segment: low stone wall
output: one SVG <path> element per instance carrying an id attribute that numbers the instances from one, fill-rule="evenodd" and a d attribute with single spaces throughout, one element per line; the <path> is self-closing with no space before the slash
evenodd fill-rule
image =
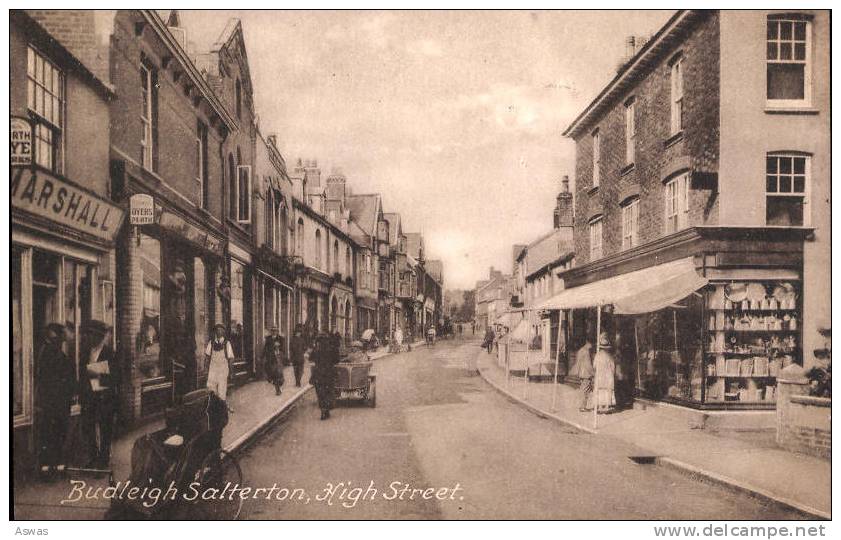
<path id="1" fill-rule="evenodd" d="M 802 368 L 794 364 L 784 370 L 778 380 L 777 413 L 777 443 L 785 449 L 824 458 L 831 459 L 831 399 L 808 396 L 809 383 Z"/>

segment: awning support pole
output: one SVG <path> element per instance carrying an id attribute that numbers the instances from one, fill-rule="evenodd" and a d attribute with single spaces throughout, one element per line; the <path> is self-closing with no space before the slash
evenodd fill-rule
<path id="1" fill-rule="evenodd" d="M 593 418 L 594 422 L 593 425 L 595 430 L 598 428 L 599 389 L 597 382 L 599 380 L 598 373 L 598 364 L 595 360 L 595 355 L 594 357 L 594 382 L 593 386 L 594 402 L 593 408 L 594 414 Z M 601 318 L 601 305 L 597 305 L 597 320 L 596 335 L 595 339 L 596 343 L 596 357 L 600 350 Z"/>
<path id="2" fill-rule="evenodd" d="M 555 370 L 554 368 L 554 383 L 553 388 L 552 405 L 551 410 L 556 411 L 556 405 L 558 385 L 558 375 L 560 351 L 561 339 L 561 332 L 562 328 L 561 321 L 561 315 L 562 313 L 559 309 L 558 314 L 558 331 L 556 341 Z M 550 320 L 550 348 L 551 346 L 551 318 Z"/>
<path id="3" fill-rule="evenodd" d="M 531 329 L 533 321 L 532 317 L 532 313 L 530 310 L 526 312 L 527 314 L 527 318 L 528 328 L 526 340 L 526 350 L 524 372 L 524 389 L 523 396 L 527 401 L 528 393 L 528 375 L 530 355 L 530 339 Z"/>

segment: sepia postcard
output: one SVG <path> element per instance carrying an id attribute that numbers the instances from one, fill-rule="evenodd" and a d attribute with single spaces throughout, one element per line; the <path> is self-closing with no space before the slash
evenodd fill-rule
<path id="1" fill-rule="evenodd" d="M 826 537 L 831 516 L 831 156 L 830 105 L 831 10 L 818 9 L 691 10 L 369 10 L 9 9 L 10 196 L 9 293 L 10 516 L 14 535 L 47 534 L 72 521 L 509 520 L 600 521 L 603 534 L 620 532 L 620 519 L 643 537 Z"/>

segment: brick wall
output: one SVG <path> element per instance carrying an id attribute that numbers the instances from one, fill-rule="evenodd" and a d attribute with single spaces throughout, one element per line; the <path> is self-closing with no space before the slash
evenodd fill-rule
<path id="1" fill-rule="evenodd" d="M 663 54 L 643 78 L 613 103 L 597 122 L 576 138 L 576 206 L 574 243 L 578 264 L 589 262 L 589 233 L 588 222 L 596 213 L 603 216 L 603 256 L 621 251 L 622 216 L 620 204 L 626 194 L 638 192 L 640 200 L 639 217 L 639 241 L 642 245 L 665 235 L 663 171 L 691 166 L 698 172 L 714 173 L 718 167 L 719 40 L 718 14 L 712 13 L 694 26 L 685 38 Z M 671 94 L 670 59 L 682 53 L 684 72 L 684 127 L 682 140 L 670 140 L 670 98 Z M 690 193 L 689 225 L 708 225 L 717 223 L 717 202 L 712 190 L 695 185 Z M 633 96 L 635 102 L 636 139 L 634 168 L 629 171 L 625 171 L 625 102 Z M 597 127 L 600 135 L 600 188 L 592 189 L 592 133 Z"/>
<path id="2" fill-rule="evenodd" d="M 777 443 L 785 449 L 825 458 L 831 460 L 831 400 L 826 398 L 817 398 L 808 396 L 808 383 L 802 374 L 804 370 L 795 365 L 797 373 L 785 373 L 787 378 L 779 378 L 778 383 L 779 392 L 777 404 Z"/>
<path id="3" fill-rule="evenodd" d="M 183 204 L 187 201 L 196 206 L 200 205 L 195 154 L 195 143 L 198 119 L 206 125 L 210 124 L 205 102 L 197 107 L 184 91 L 189 78 L 183 73 L 175 82 L 175 71 L 182 71 L 175 60 L 164 70 L 160 57 L 165 50 L 151 29 L 145 29 L 141 40 L 136 37 L 134 23 L 142 20 L 139 14 L 133 11 L 119 11 L 115 17 L 111 51 L 111 78 L 118 97 L 111 105 L 111 144 L 136 162 L 141 164 L 141 118 L 142 100 L 140 80 L 141 54 L 158 70 L 158 156 L 156 174 L 182 196 L 176 203 Z M 223 165 L 219 151 L 221 139 L 218 130 L 208 127 L 208 160 L 209 212 L 220 220 L 222 207 Z"/>

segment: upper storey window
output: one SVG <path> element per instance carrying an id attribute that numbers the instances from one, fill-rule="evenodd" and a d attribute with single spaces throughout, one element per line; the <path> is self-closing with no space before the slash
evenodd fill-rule
<path id="1" fill-rule="evenodd" d="M 28 107 L 34 115 L 34 134 L 35 160 L 37 164 L 55 172 L 61 172 L 61 159 L 64 95 L 64 74 L 52 61 L 30 46 L 27 53 L 27 85 Z"/>
<path id="2" fill-rule="evenodd" d="M 672 62 L 670 71 L 671 87 L 671 134 L 675 135 L 683 130 L 683 96 L 684 92 L 683 77 L 683 57 L 678 57 Z"/>
<path id="3" fill-rule="evenodd" d="M 635 142 L 636 136 L 635 113 L 635 101 L 632 99 L 625 103 L 625 135 L 626 151 L 625 160 L 626 164 L 632 164 L 635 160 Z"/>
<path id="4" fill-rule="evenodd" d="M 790 15 L 770 16 L 767 21 L 767 100 L 769 105 L 784 107 L 809 106 L 811 102 L 811 22 L 802 16 Z"/>
<path id="5" fill-rule="evenodd" d="M 595 130 L 592 134 L 593 153 L 592 154 L 593 165 L 592 182 L 592 187 L 595 188 L 600 185 L 600 135 L 598 130 Z"/>

